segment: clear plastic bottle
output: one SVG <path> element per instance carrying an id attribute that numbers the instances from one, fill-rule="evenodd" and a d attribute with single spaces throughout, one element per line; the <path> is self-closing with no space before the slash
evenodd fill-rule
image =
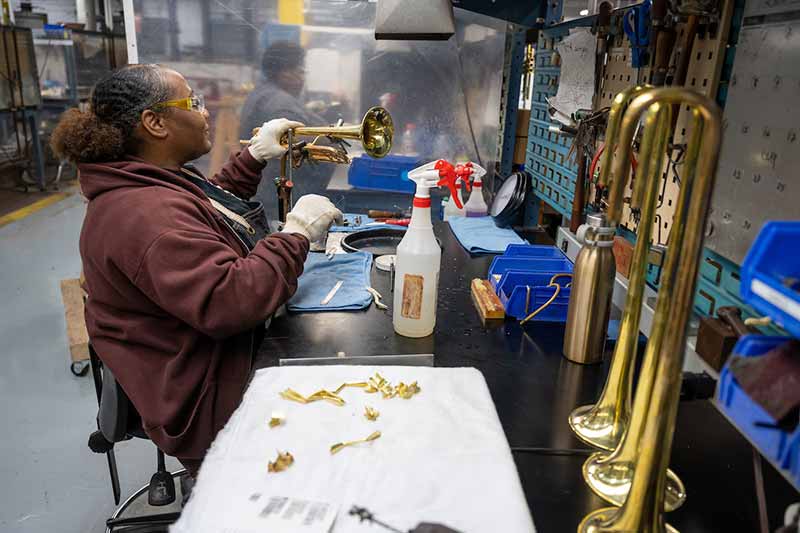
<path id="1" fill-rule="evenodd" d="M 462 207 L 458 208 L 458 203 L 454 201 L 455 196 L 450 196 L 447 200 L 443 212 L 443 220 L 447 220 L 454 217 L 461 217 L 466 216 L 466 212 L 462 194 L 461 181 L 459 178 L 456 182 L 457 197 Z"/>
<path id="2" fill-rule="evenodd" d="M 468 217 L 482 217 L 487 215 L 488 211 L 488 207 L 483 195 L 481 175 L 476 172 L 472 186 L 472 191 L 468 200 L 465 205 L 466 215 Z"/>
<path id="3" fill-rule="evenodd" d="M 409 172 L 409 178 L 416 183 L 411 220 L 405 235 L 398 246 L 396 255 L 393 306 L 393 326 L 396 333 L 408 337 L 424 337 L 433 333 L 435 327 L 439 276 L 441 261 L 441 250 L 435 237 L 431 220 L 431 208 L 430 189 L 446 182 L 454 192 L 456 176 L 454 166 L 442 159 L 422 166 Z"/>

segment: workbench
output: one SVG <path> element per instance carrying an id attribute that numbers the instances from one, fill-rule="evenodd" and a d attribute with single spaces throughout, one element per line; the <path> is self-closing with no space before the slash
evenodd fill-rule
<path id="1" fill-rule="evenodd" d="M 274 366 L 283 358 L 335 356 L 339 351 L 349 356 L 403 354 L 435 354 L 435 366 L 473 366 L 484 374 L 509 443 L 513 448 L 529 448 L 513 453 L 538 533 L 570 533 L 587 512 L 606 505 L 587 488 L 580 475 L 588 448 L 573 435 L 566 420 L 573 407 L 595 402 L 603 386 L 608 369 L 608 356 L 603 364 L 584 366 L 568 362 L 561 354 L 564 324 L 531 322 L 523 328 L 511 319 L 498 326 L 484 328 L 471 301 L 469 284 L 472 278 L 485 278 L 493 256 L 471 257 L 456 240 L 446 223 L 435 223 L 435 231 L 443 246 L 436 331 L 428 338 L 410 339 L 394 334 L 390 311 L 381 311 L 373 306 L 364 311 L 292 314 L 274 319 L 257 357 L 256 367 Z M 752 532 L 759 531 L 752 448 L 707 400 L 681 402 L 670 466 L 686 484 L 688 499 L 682 508 L 666 516 L 669 523 L 683 533 Z M 765 462 L 763 468 L 771 532 L 782 524 L 785 507 L 798 499 L 796 491 Z M 389 274 L 372 268 L 372 283 L 391 308 L 392 298 Z M 522 236 L 537 244 L 549 244 L 553 241 L 543 232 Z"/>

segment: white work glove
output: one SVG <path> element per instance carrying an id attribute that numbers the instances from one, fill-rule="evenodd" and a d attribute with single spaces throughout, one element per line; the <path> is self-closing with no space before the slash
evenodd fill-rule
<path id="1" fill-rule="evenodd" d="M 288 233 L 297 233 L 305 236 L 312 243 L 319 242 L 324 238 L 333 222 L 341 225 L 343 221 L 343 215 L 328 198 L 318 195 L 311 194 L 300 197 L 288 216 L 282 231 Z"/>
<path id="2" fill-rule="evenodd" d="M 289 129 L 304 126 L 299 122 L 293 121 L 283 118 L 267 121 L 262 125 L 251 139 L 248 148 L 252 156 L 261 163 L 265 163 L 268 159 L 272 159 L 280 156 L 285 152 L 285 148 L 281 144 L 281 138 Z"/>

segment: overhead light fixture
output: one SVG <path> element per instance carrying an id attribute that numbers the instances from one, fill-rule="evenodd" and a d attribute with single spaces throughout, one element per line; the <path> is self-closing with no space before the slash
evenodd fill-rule
<path id="1" fill-rule="evenodd" d="M 448 40 L 455 32 L 455 27 L 453 7 L 450 0 L 378 0 L 375 27 L 375 39 L 380 40 Z"/>
<path id="2" fill-rule="evenodd" d="M 581 16 L 585 16 L 589 15 L 589 11 L 588 9 L 584 9 L 579 12 L 580 17 Z"/>

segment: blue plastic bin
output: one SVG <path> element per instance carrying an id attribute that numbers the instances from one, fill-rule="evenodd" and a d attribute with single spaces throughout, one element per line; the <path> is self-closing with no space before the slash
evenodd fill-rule
<path id="1" fill-rule="evenodd" d="M 794 475 L 795 484 L 800 483 L 800 427 L 790 434 L 777 428 L 765 427 L 757 424 L 776 424 L 771 416 L 750 398 L 737 382 L 727 364 L 721 372 L 717 392 L 717 400 L 719 405 L 728 416 L 758 447 L 763 454 Z M 731 353 L 746 357 L 757 357 L 788 341 L 790 337 L 750 335 L 740 338 Z"/>
<path id="2" fill-rule="evenodd" d="M 415 183 L 407 179 L 408 172 L 421 165 L 419 160 L 413 157 L 394 155 L 388 155 L 380 159 L 376 159 L 366 155 L 362 155 L 353 158 L 348 172 L 348 183 L 353 187 L 358 189 L 375 190 L 388 192 L 415 193 Z"/>
<path id="3" fill-rule="evenodd" d="M 489 279 L 496 291 L 503 275 L 509 271 L 526 272 L 549 273 L 550 277 L 557 273 L 572 273 L 573 263 L 567 259 L 533 257 L 515 256 L 503 256 L 494 257 L 489 270 Z"/>
<path id="4" fill-rule="evenodd" d="M 511 257 L 533 257 L 559 259 L 566 259 L 565 255 L 557 246 L 545 245 L 515 244 L 509 244 L 502 256 Z"/>
<path id="5" fill-rule="evenodd" d="M 741 295 L 746 302 L 762 313 L 769 316 L 794 337 L 800 337 L 800 280 L 800 249 L 797 244 L 800 240 L 800 221 L 794 222 L 773 221 L 765 224 L 750 249 L 741 268 Z"/>
<path id="6" fill-rule="evenodd" d="M 507 271 L 502 277 L 498 287 L 498 295 L 506 310 L 506 314 L 518 319 L 522 319 L 548 301 L 552 296 L 556 288 L 548 285 L 554 273 Z M 532 321 L 560 322 L 566 322 L 570 292 L 570 288 L 563 287 L 571 281 L 569 278 L 560 278 L 554 281 L 562 286 L 558 295 L 552 303 L 533 318 Z M 528 290 L 530 286 L 530 297 Z"/>

